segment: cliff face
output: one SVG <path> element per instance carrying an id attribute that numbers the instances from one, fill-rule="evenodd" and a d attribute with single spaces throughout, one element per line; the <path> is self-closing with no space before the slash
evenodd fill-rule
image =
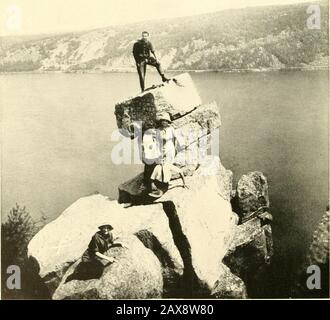
<path id="1" fill-rule="evenodd" d="M 53 299 L 111 299 L 128 298 L 189 297 L 242 298 L 257 296 L 265 285 L 264 281 L 267 268 L 272 256 L 271 215 L 265 211 L 269 204 L 267 179 L 258 171 L 243 176 L 234 192 L 232 184 L 232 172 L 224 168 L 218 156 L 201 153 L 192 163 L 184 161 L 194 150 L 192 146 L 209 145 L 212 133 L 221 125 L 220 116 L 215 104 L 202 104 L 190 76 L 186 74 L 177 77 L 177 82 L 172 81 L 116 105 L 115 111 L 118 127 L 122 129 L 123 114 L 133 123 L 142 122 L 141 131 L 148 122 L 148 127 L 154 123 L 157 112 L 166 110 L 173 120 L 172 125 L 181 132 L 180 138 L 181 144 L 175 162 L 185 172 L 188 189 L 182 187 L 180 180 L 173 176 L 168 191 L 156 201 L 147 195 L 141 174 L 119 186 L 119 200 L 111 200 L 99 194 L 78 199 L 55 220 L 44 227 L 29 243 L 28 253 L 39 275 L 48 288 Z M 113 226 L 117 241 L 125 243 L 127 247 L 111 247 L 106 254 L 117 259 L 112 265 L 106 266 L 102 276 L 96 279 L 79 279 L 73 277 L 81 257 L 98 226 L 106 221 Z M 232 202 L 237 204 L 237 215 L 232 208 Z M 192 131 L 203 132 L 192 136 Z M 148 113 L 144 109 L 148 102 Z"/>
<path id="2" fill-rule="evenodd" d="M 139 37 L 142 30 L 149 30 L 152 35 L 153 42 L 164 67 L 173 70 L 211 70 L 254 69 L 318 66 L 328 67 L 328 6 L 326 2 L 321 2 L 321 30 L 308 30 L 305 23 L 308 17 L 306 13 L 307 5 L 303 4 L 231 10 L 197 16 L 146 22 L 123 26 L 106 28 L 83 32 L 30 38 L 17 40 L 2 38 L 0 45 L 0 71 L 29 71 L 33 70 L 46 71 L 121 71 L 134 70 L 134 61 L 131 54 L 134 41 Z"/>
<path id="3" fill-rule="evenodd" d="M 324 213 L 312 236 L 311 242 L 303 263 L 300 269 L 292 290 L 292 296 L 298 298 L 329 298 L 330 294 L 329 287 L 329 243 L 330 237 L 329 233 L 330 225 L 330 214 L 329 209 Z M 308 288 L 307 283 L 309 278 L 313 277 L 314 275 L 318 276 L 311 282 L 316 286 L 312 288 Z M 312 267 L 314 271 L 308 272 L 308 268 Z M 315 267 L 319 269 L 315 275 Z"/>

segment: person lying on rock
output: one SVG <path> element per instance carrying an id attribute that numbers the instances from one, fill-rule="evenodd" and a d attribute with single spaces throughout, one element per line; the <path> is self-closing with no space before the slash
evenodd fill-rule
<path id="1" fill-rule="evenodd" d="M 187 188 L 185 181 L 184 176 L 180 168 L 174 165 L 177 147 L 177 140 L 175 130 L 171 124 L 172 122 L 170 116 L 166 111 L 162 113 L 157 114 L 156 118 L 157 124 L 156 137 L 160 150 L 160 157 L 156 161 L 150 179 L 151 192 L 149 194 L 150 196 L 155 197 L 160 197 L 167 189 L 173 173 L 179 174 L 183 182 L 183 186 Z"/>
<path id="2" fill-rule="evenodd" d="M 104 223 L 98 227 L 99 231 L 95 233 L 90 242 L 87 249 L 83 254 L 81 259 L 81 263 L 77 266 L 73 274 L 69 276 L 66 280 L 67 282 L 74 279 L 80 280 L 84 280 L 96 278 L 100 278 L 102 276 L 104 268 L 105 267 L 116 261 L 116 259 L 108 256 L 104 254 L 113 246 L 121 246 L 127 248 L 127 246 L 120 243 L 114 244 L 114 237 L 112 232 L 113 228 L 110 224 Z"/>
<path id="3" fill-rule="evenodd" d="M 141 39 L 134 43 L 133 50 L 133 55 L 135 60 L 140 82 L 141 91 L 143 92 L 145 89 L 145 84 L 146 66 L 148 65 L 152 66 L 156 68 L 161 77 L 163 82 L 167 82 L 171 79 L 166 78 L 163 71 L 160 63 L 157 59 L 152 43 L 148 39 L 150 34 L 146 31 L 143 31 Z M 154 57 L 151 56 L 151 52 L 152 53 Z"/>

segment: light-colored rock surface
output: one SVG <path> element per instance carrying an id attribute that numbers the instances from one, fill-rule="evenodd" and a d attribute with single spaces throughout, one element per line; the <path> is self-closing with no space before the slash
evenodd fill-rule
<path id="1" fill-rule="evenodd" d="M 130 117 L 132 121 L 142 121 L 145 126 L 154 126 L 156 114 L 158 112 L 169 112 L 173 118 L 185 114 L 200 105 L 201 105 L 201 100 L 189 74 L 185 73 L 175 77 L 177 80 L 178 85 L 173 81 L 170 82 L 146 91 L 145 92 L 130 99 L 116 104 L 115 108 L 115 112 L 118 128 L 122 128 L 121 120 L 124 113 L 127 113 Z"/>
<path id="2" fill-rule="evenodd" d="M 218 184 L 216 191 L 220 196 L 226 200 L 230 201 L 232 192 L 233 177 L 233 173 L 225 168 L 221 163 L 219 157 L 211 157 L 207 156 L 200 163 L 196 163 L 191 165 L 182 165 L 180 161 L 178 165 L 186 176 L 192 176 L 198 170 L 198 174 L 202 176 L 209 176 L 213 175 L 216 177 Z M 143 172 L 133 178 L 123 183 L 119 187 L 119 202 L 121 203 L 138 202 L 143 196 L 145 192 L 145 187 L 143 181 Z M 180 177 L 177 175 L 173 175 L 174 181 Z"/>
<path id="3" fill-rule="evenodd" d="M 69 207 L 55 220 L 45 226 L 42 230 L 37 233 L 28 245 L 28 255 L 34 258 L 37 262 L 40 269 L 39 274 L 44 280 L 52 292 L 57 286 L 67 268 L 73 263 L 79 259 L 87 247 L 91 238 L 97 230 L 98 226 L 106 220 L 114 227 L 114 232 L 115 236 L 125 236 L 135 234 L 141 230 L 148 230 L 159 242 L 164 251 L 167 252 L 172 262 L 172 267 L 175 273 L 182 274 L 183 270 L 183 263 L 179 252 L 174 243 L 167 216 L 164 214 L 162 204 L 124 208 L 115 201 L 111 201 L 106 197 L 99 194 L 79 199 Z"/>
<path id="4" fill-rule="evenodd" d="M 230 202 L 222 197 L 217 178 L 215 174 L 207 175 L 204 174 L 213 172 L 204 167 L 200 167 L 196 172 L 193 177 L 187 177 L 187 184 L 190 189 L 184 189 L 180 187 L 181 182 L 177 180 L 170 186 L 170 190 L 157 201 L 168 203 L 167 211 L 168 215 L 172 215 L 173 219 L 177 221 L 178 234 L 181 241 L 179 250 L 186 252 L 183 258 L 185 266 L 185 271 L 190 271 L 195 276 L 198 283 L 196 291 L 201 289 L 209 294 L 220 275 L 219 266 L 229 247 L 234 233 L 234 229 L 237 223 L 237 217 L 232 211 Z"/>
<path id="5" fill-rule="evenodd" d="M 219 108 L 215 102 L 199 106 L 191 112 L 177 119 L 172 122 L 172 126 L 176 129 L 176 131 L 180 144 L 187 146 L 195 142 L 200 138 L 210 133 L 221 126 L 221 119 L 219 111 Z"/>
<path id="6" fill-rule="evenodd" d="M 160 298 L 163 293 L 163 284 L 162 269 L 159 261 L 152 251 L 148 249 L 135 237 L 121 239 L 128 245 L 128 249 L 124 248 L 111 248 L 106 255 L 116 258 L 117 261 L 109 266 L 105 267 L 102 277 L 98 279 L 82 280 L 72 280 L 65 283 L 66 277 L 72 274 L 79 261 L 70 267 L 63 278 L 62 282 L 56 290 L 53 296 L 53 300 L 66 299 L 132 299 L 155 298 Z"/>
<path id="7" fill-rule="evenodd" d="M 247 299 L 247 292 L 246 287 L 242 279 L 232 273 L 228 267 L 223 264 L 218 268 L 221 270 L 221 274 L 214 287 L 212 290 L 211 295 L 212 298 L 225 299 Z"/>
<path id="8" fill-rule="evenodd" d="M 161 248 L 161 252 L 153 252 L 157 255 L 168 256 L 166 263 L 162 263 L 163 275 L 170 270 L 171 278 L 175 276 L 180 277 L 184 268 L 185 276 L 193 273 L 197 281 L 192 290 L 210 293 L 220 275 L 219 265 L 227 251 L 233 236 L 237 218 L 232 212 L 230 202 L 222 197 L 218 179 L 215 173 L 218 168 L 208 168 L 201 166 L 193 176 L 186 179 L 190 189 L 184 189 L 176 187 L 179 181 L 174 181 L 168 192 L 154 204 L 130 207 L 125 209 L 115 201 L 110 201 L 102 195 L 94 195 L 80 199 L 73 204 L 58 218 L 43 228 L 31 241 L 29 245 L 29 253 L 38 263 L 40 267 L 40 276 L 48 281 L 50 290 L 55 290 L 62 278 L 68 267 L 79 259 L 86 248 L 92 236 L 100 223 L 107 221 L 114 226 L 115 235 L 124 236 L 136 234 L 147 247 L 153 248 L 155 244 L 147 245 L 151 238 L 150 233 L 157 241 L 156 245 Z M 143 233 L 147 235 L 147 241 L 143 241 Z M 205 245 L 210 249 L 205 251 Z"/>
<path id="9" fill-rule="evenodd" d="M 201 105 L 201 100 L 188 73 L 176 76 L 177 84 L 173 81 L 154 88 L 126 101 L 117 104 L 115 113 L 118 127 L 122 129 L 122 118 L 125 114 L 127 128 L 134 121 L 136 131 L 142 133 L 147 128 L 154 125 L 157 111 L 166 111 L 171 114 L 174 128 L 181 130 L 181 150 L 175 158 L 175 164 L 182 168 L 188 188 L 182 188 L 181 179 L 174 175 L 165 194 L 156 200 L 146 194 L 142 174 L 120 185 L 118 203 L 98 194 L 78 199 L 55 220 L 39 231 L 29 243 L 28 254 L 34 262 L 42 279 L 55 299 L 112 299 L 129 298 L 186 297 L 245 298 L 250 284 L 259 277 L 260 270 L 267 264 L 272 253 L 271 231 L 267 216 L 262 219 L 258 217 L 238 226 L 238 217 L 231 207 L 233 173 L 222 165 L 217 151 L 209 155 L 206 148 L 211 146 L 212 134 L 222 123 L 216 103 Z M 114 235 L 127 240 L 129 248 L 111 248 L 107 254 L 114 256 L 119 260 L 106 268 L 100 279 L 65 281 L 74 271 L 98 226 L 106 222 L 114 227 Z M 259 172 L 253 172 L 240 178 L 236 196 L 239 212 L 244 216 L 264 205 L 269 205 L 267 179 Z M 197 148 L 204 145 L 204 151 L 191 162 L 186 161 Z M 125 208 L 119 203 L 132 203 L 131 207 Z M 245 277 L 247 269 L 253 276 Z M 193 140 L 191 132 L 197 133 Z"/>

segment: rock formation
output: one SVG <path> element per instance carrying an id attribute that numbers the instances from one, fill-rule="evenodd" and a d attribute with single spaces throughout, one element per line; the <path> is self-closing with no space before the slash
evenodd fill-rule
<path id="1" fill-rule="evenodd" d="M 115 108 L 115 112 L 118 128 L 122 128 L 122 118 L 125 114 L 129 115 L 132 121 L 142 121 L 144 126 L 153 128 L 156 115 L 157 112 L 166 112 L 170 113 L 172 118 L 179 117 L 191 111 L 195 108 L 201 105 L 201 100 L 197 92 L 189 74 L 185 73 L 175 78 L 177 82 L 171 81 L 169 83 L 153 87 L 138 95 L 132 98 L 116 104 Z"/>
<path id="2" fill-rule="evenodd" d="M 293 288 L 292 289 L 292 296 L 298 298 L 329 298 L 330 294 L 329 287 L 329 241 L 330 217 L 329 206 L 326 212 L 324 213 L 313 234 L 310 245 L 303 263 L 298 274 Z M 312 274 L 307 272 L 308 267 L 312 267 L 311 266 L 319 268 L 320 282 L 319 280 L 320 288 L 309 289 L 307 285 L 307 280 Z"/>
<path id="3" fill-rule="evenodd" d="M 266 211 L 269 205 L 267 180 L 261 172 L 248 173 L 239 180 L 237 191 L 233 191 L 233 173 L 222 165 L 219 156 L 207 154 L 212 144 L 212 135 L 222 124 L 216 103 L 203 104 L 189 75 L 184 73 L 168 83 L 149 89 L 144 93 L 116 105 L 115 112 L 118 126 L 125 134 L 122 122 L 124 117 L 128 118 L 136 129 L 143 132 L 154 125 L 156 113 L 166 110 L 173 120 L 172 126 L 179 132 L 180 146 L 175 162 L 184 172 L 189 189 L 183 189 L 177 177 L 173 177 L 168 190 L 161 198 L 153 201 L 147 198 L 142 174 L 120 185 L 118 201 L 96 194 L 78 199 L 57 218 L 38 232 L 28 245 L 28 254 L 53 299 L 100 299 L 182 297 L 244 298 L 256 296 L 263 286 L 263 282 L 272 254 L 271 215 Z M 70 278 L 74 271 L 93 234 L 105 220 L 114 227 L 115 237 L 128 244 L 128 248 L 114 247 L 105 254 L 116 257 L 117 261 L 106 267 L 101 278 L 85 280 Z M 230 202 L 237 205 L 237 215 Z"/>
<path id="4" fill-rule="evenodd" d="M 73 264 L 68 270 L 53 295 L 53 299 L 123 299 L 128 298 L 132 299 L 137 298 L 161 298 L 163 291 L 163 280 L 160 262 L 152 252 L 144 247 L 137 237 L 123 238 L 129 249 L 118 247 L 114 247 L 109 250 L 109 256 L 115 257 L 117 261 L 109 266 L 105 267 L 102 277 L 100 279 L 78 280 L 74 280 L 66 282 L 67 278 L 73 273 L 80 260 Z"/>
<path id="5" fill-rule="evenodd" d="M 128 71 L 136 71 L 132 51 L 133 44 L 142 30 L 153 30 L 152 36 L 158 57 L 166 69 L 175 70 L 255 70 L 316 67 L 328 68 L 329 53 L 328 49 L 329 9 L 327 1 L 317 1 L 323 14 L 321 27 L 317 32 L 317 37 L 311 37 L 310 30 L 306 27 L 306 3 L 288 5 L 274 5 L 257 8 L 245 8 L 234 10 L 226 10 L 193 16 L 165 19 L 151 20 L 129 24 L 61 34 L 47 34 L 19 37 L 1 37 L 0 46 L 0 72 L 39 71 L 91 72 Z M 301 42 L 301 38 L 310 40 Z"/>
<path id="6" fill-rule="evenodd" d="M 265 176 L 260 172 L 250 172 L 247 174 L 242 176 L 239 180 L 237 186 L 237 191 L 234 198 L 232 202 L 234 210 L 238 213 L 243 221 L 251 217 L 256 211 L 260 212 L 269 208 L 270 202 L 269 204 L 268 185 L 267 180 Z"/>
<path id="7" fill-rule="evenodd" d="M 38 262 L 39 270 L 39 274 L 44 280 L 52 295 L 70 266 L 79 259 L 87 247 L 91 238 L 101 223 L 108 220 L 114 226 L 115 235 L 119 237 L 130 236 L 136 235 L 141 237 L 144 231 L 146 232 L 146 237 L 152 244 L 156 243 L 160 245 L 158 249 L 164 260 L 162 264 L 167 274 L 172 277 L 180 276 L 183 272 L 183 263 L 179 252 L 174 243 L 172 233 L 168 226 L 168 218 L 164 213 L 162 204 L 157 204 L 142 206 L 138 206 L 125 209 L 116 201 L 111 201 L 106 197 L 99 194 L 96 194 L 79 199 L 68 208 L 55 220 L 47 225 L 33 238 L 28 247 L 30 255 Z M 144 251 L 151 251 L 145 247 Z M 139 252 L 143 251 L 140 247 Z"/>

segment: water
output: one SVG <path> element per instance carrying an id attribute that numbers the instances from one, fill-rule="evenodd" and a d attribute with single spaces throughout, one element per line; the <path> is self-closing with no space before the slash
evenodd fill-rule
<path id="1" fill-rule="evenodd" d="M 192 77 L 204 102 L 216 101 L 220 107 L 222 119 L 221 136 L 221 157 L 223 164 L 234 172 L 235 182 L 244 173 L 254 170 L 262 171 L 268 177 L 272 212 L 274 217 L 273 229 L 276 254 L 274 261 L 279 271 L 273 275 L 278 295 L 285 294 L 295 269 L 310 239 L 311 233 L 324 211 L 328 201 L 328 97 L 329 80 L 327 71 L 280 72 L 235 74 L 213 73 L 193 73 Z M 32 216 L 37 220 L 43 215 L 52 220 L 79 197 L 98 191 L 113 198 L 117 197 L 117 185 L 143 170 L 140 165 L 113 166 L 110 156 L 114 143 L 110 139 L 112 130 L 116 127 L 113 109 L 115 102 L 139 91 L 137 74 L 16 74 L 0 76 L 3 136 L 2 159 L 2 217 L 6 216 L 16 202 L 27 207 Z M 148 74 L 148 85 L 159 80 L 157 74 Z"/>

